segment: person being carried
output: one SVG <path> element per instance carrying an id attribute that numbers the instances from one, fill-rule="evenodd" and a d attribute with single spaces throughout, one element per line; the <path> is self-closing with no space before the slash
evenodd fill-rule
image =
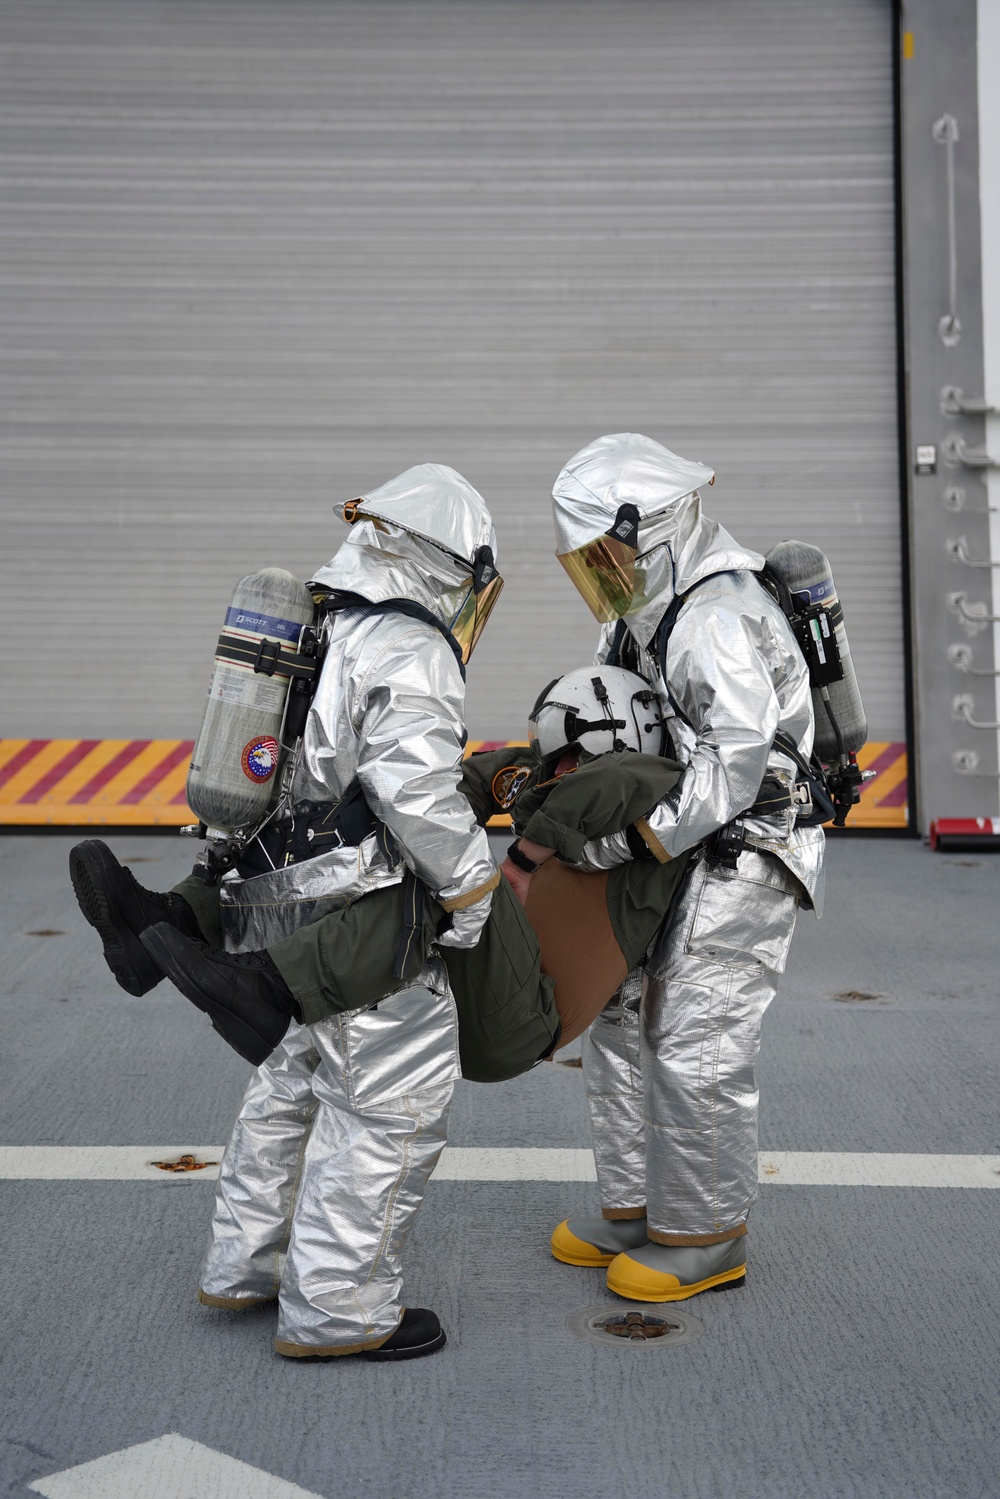
<path id="1" fill-rule="evenodd" d="M 498 814 L 511 813 L 515 834 L 486 922 L 473 948 L 439 948 L 457 1008 L 462 1074 L 473 1081 L 496 1082 L 518 1075 L 585 1030 L 650 945 L 686 866 L 686 858 L 660 862 L 643 839 L 644 815 L 675 787 L 681 768 L 660 754 L 661 722 L 656 696 L 640 677 L 616 667 L 589 667 L 557 679 L 538 697 L 529 722 L 530 747 L 480 752 L 464 761 L 461 786 L 481 827 Z M 164 923 L 144 931 L 141 940 L 160 968 L 241 1055 L 258 1066 L 280 1042 L 292 1020 L 308 1025 L 373 1005 L 407 985 L 436 950 L 449 918 L 438 900 L 402 865 L 399 883 L 353 896 L 245 963 Z M 630 837 L 634 858 L 611 871 L 584 873 L 574 868 L 589 840 L 614 834 Z M 175 890 L 202 907 L 214 894 L 192 876 Z"/>

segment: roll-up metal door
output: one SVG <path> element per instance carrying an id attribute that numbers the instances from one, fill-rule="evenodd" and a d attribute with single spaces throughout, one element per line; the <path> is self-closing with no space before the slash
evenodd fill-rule
<path id="1" fill-rule="evenodd" d="M 164 6 L 135 0 L 12 0 L 3 8 L 3 317 L 2 379 L 4 735 L 191 736 L 199 720 L 215 637 L 234 579 L 269 562 L 306 576 L 343 538 L 332 506 L 419 460 L 442 460 L 462 470 L 493 504 L 508 588 L 469 673 L 470 728 L 475 737 L 517 736 L 537 687 L 590 655 L 595 627 L 554 560 L 547 494 L 561 462 L 598 433 L 636 429 L 718 469 L 708 508 L 742 540 L 762 549 L 792 533 L 823 545 L 834 563 L 875 740 L 905 739 L 897 449 L 890 0 L 615 0 L 330 0 Z"/>

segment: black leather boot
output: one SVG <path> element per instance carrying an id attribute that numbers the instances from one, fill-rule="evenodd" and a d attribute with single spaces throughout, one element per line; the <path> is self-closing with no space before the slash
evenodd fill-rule
<path id="1" fill-rule="evenodd" d="M 319 1346 L 289 1342 L 281 1339 L 275 1339 L 275 1351 L 285 1358 L 295 1358 L 310 1362 L 329 1361 L 335 1358 L 348 1357 L 374 1361 L 398 1361 L 426 1356 L 445 1346 L 446 1336 L 435 1313 L 423 1308 L 404 1309 L 401 1320 L 393 1334 L 377 1348 L 346 1350 L 336 1345 Z"/>
<path id="2" fill-rule="evenodd" d="M 260 1065 L 281 1041 L 291 1020 L 300 1018 L 296 1001 L 267 952 L 231 954 L 185 936 L 173 926 L 161 923 L 146 930 L 140 939 L 153 960 L 189 1000 L 208 1015 L 215 1029 L 229 1045 L 254 1066 Z"/>
<path id="3" fill-rule="evenodd" d="M 391 1337 L 377 1349 L 365 1350 L 360 1357 L 372 1361 L 397 1361 L 425 1356 L 435 1352 L 446 1345 L 446 1336 L 435 1313 L 427 1309 L 413 1308 L 405 1310 L 399 1325 Z"/>
<path id="4" fill-rule="evenodd" d="M 69 870 L 74 891 L 84 917 L 97 931 L 102 941 L 105 959 L 119 985 L 130 994 L 141 997 L 162 981 L 165 975 L 139 940 L 141 933 L 152 925 L 165 923 L 193 938 L 201 938 L 201 933 L 193 911 L 179 894 L 150 892 L 141 886 L 127 867 L 122 866 L 106 844 L 98 840 L 87 840 L 75 846 L 69 855 Z"/>

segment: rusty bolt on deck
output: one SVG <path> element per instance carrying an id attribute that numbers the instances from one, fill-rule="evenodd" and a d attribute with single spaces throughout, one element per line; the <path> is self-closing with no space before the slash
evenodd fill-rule
<path id="1" fill-rule="evenodd" d="M 662 1337 L 672 1330 L 680 1330 L 680 1324 L 669 1322 L 661 1318 L 647 1317 L 638 1312 L 631 1312 L 623 1316 L 610 1316 L 598 1325 L 601 1329 L 614 1336 L 644 1341 L 650 1339 Z"/>
<path id="2" fill-rule="evenodd" d="M 704 1333 L 704 1324 L 691 1314 L 670 1309 L 668 1314 L 662 1306 L 656 1304 L 635 1306 L 627 1310 L 606 1303 L 599 1306 L 592 1306 L 573 1313 L 567 1319 L 567 1328 L 576 1336 L 608 1346 L 649 1347 L 675 1347 L 694 1341 Z"/>
<path id="3" fill-rule="evenodd" d="M 173 1173 L 199 1171 L 220 1164 L 216 1161 L 200 1161 L 194 1154 L 186 1153 L 173 1160 L 153 1161 L 149 1164 L 161 1170 Z"/>

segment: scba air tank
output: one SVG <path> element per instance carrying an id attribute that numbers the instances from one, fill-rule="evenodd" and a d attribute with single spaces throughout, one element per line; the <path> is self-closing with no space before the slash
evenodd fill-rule
<path id="1" fill-rule="evenodd" d="M 815 753 L 822 762 L 830 764 L 861 749 L 867 741 L 868 725 L 847 637 L 842 610 L 828 559 L 819 548 L 790 539 L 779 544 L 766 557 L 768 565 L 787 587 L 801 619 L 797 631 L 811 670 L 812 692 L 815 714 Z M 832 630 L 836 652 L 829 651 L 827 630 Z"/>
<path id="2" fill-rule="evenodd" d="M 188 804 L 204 824 L 227 833 L 253 827 L 262 819 L 273 796 L 281 751 L 280 732 L 291 679 L 273 666 L 278 649 L 295 653 L 304 629 L 313 622 L 314 603 L 303 583 L 283 569 L 269 568 L 242 578 L 236 588 L 220 638 L 204 717 L 192 757 L 186 791 Z"/>

